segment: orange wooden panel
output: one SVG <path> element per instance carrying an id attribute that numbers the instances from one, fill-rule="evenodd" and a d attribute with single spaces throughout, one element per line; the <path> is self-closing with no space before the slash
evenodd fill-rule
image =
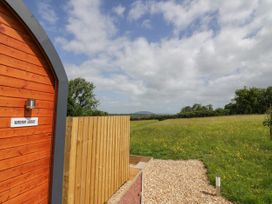
<path id="1" fill-rule="evenodd" d="M 40 184 L 40 185 L 35 188 L 20 195 L 4 203 L 7 204 L 33 204 L 38 203 L 36 202 L 45 196 L 43 195 L 47 195 L 49 191 L 48 186 L 48 181 L 44 181 L 46 182 Z"/>
<path id="2" fill-rule="evenodd" d="M 0 194 L 0 203 L 3 203 L 17 196 L 30 190 L 39 186 L 40 184 L 41 183 L 48 182 L 49 178 L 49 173 L 47 172 L 43 173 L 45 174 L 39 175 L 37 176 L 39 177 L 34 177 L 34 178 L 30 180 L 26 180 L 25 182 L 18 186 L 16 186 L 1 193 Z"/>
<path id="3" fill-rule="evenodd" d="M 8 26 L 3 24 L 0 21 L 0 39 L 6 39 L 0 41 L 2 45 L 7 46 L 12 49 L 15 48 L 16 52 L 14 53 L 16 57 L 14 58 L 18 58 L 24 61 L 29 62 L 32 64 L 35 64 L 39 66 L 46 67 L 48 66 L 47 60 L 40 54 L 42 52 L 39 47 L 35 44 L 33 38 L 31 41 L 31 34 L 26 31 L 24 32 L 16 30 Z M 6 55 L 11 55 L 9 54 L 10 49 L 7 51 Z M 25 54 L 28 56 L 22 57 L 18 57 L 23 54 L 23 56 Z M 30 58 L 36 59 L 33 61 L 29 61 Z M 21 54 L 18 53 L 21 52 Z M 8 31 L 6 32 L 3 31 Z"/>
<path id="4" fill-rule="evenodd" d="M 27 53 L 21 51 L 10 47 L 5 45 L 2 43 L 0 43 L 0 54 L 2 54 L 7 55 L 20 60 L 24 61 L 28 63 L 37 65 L 38 66 L 43 67 L 43 65 L 37 57 Z"/>
<path id="5" fill-rule="evenodd" d="M 43 100 L 50 101 L 54 101 L 54 94 L 49 93 L 45 93 L 31 90 L 21 89 L 8 87 L 2 86 L 0 86 L 0 96 L 6 96 L 22 98 L 31 98 Z"/>
<path id="6" fill-rule="evenodd" d="M 49 166 L 50 164 L 50 157 L 41 157 L 40 160 L 33 161 L 29 163 L 9 169 L 8 169 L 4 171 L 0 171 L 0 182 L 3 182 L 8 180 L 19 176 L 22 175 L 26 174 L 26 173 L 34 171 L 41 168 L 45 168 Z"/>
<path id="7" fill-rule="evenodd" d="M 23 145 L 24 146 L 19 146 L 11 148 L 5 149 L 0 150 L 0 161 L 4 159 L 6 159 L 20 156 L 35 152 L 45 151 L 46 149 L 50 149 L 52 144 L 50 139 L 47 140 L 39 143 L 38 143 Z"/>
<path id="8" fill-rule="evenodd" d="M 6 35 L 2 33 L 0 33 L 0 41 L 1 43 L 13 48 L 17 48 L 15 49 L 22 51 L 26 53 L 31 54 L 35 56 L 37 52 L 36 51 L 33 47 L 34 46 L 30 46 L 33 44 L 26 44 L 26 43 L 10 37 L 11 36 Z M 39 58 L 41 60 L 38 55 L 37 58 Z"/>
<path id="9" fill-rule="evenodd" d="M 40 152 L 36 152 L 32 153 L 17 157 L 6 159 L 1 161 L 0 170 L 1 171 L 18 166 L 21 166 L 23 164 L 38 160 L 44 157 L 50 156 L 51 151 L 52 150 L 48 148 L 48 149 L 43 150 Z"/>
<path id="10" fill-rule="evenodd" d="M 37 46 L 31 41 L 33 40 L 31 35 L 22 23 L 16 18 L 15 19 L 13 13 L 6 9 L 4 5 L 0 5 L 0 17 L 1 15 L 0 21 L 0 25 L 5 26 L 7 26 L 7 28 L 3 27 L 6 29 L 2 29 L 3 33 L 5 33 L 11 37 L 15 38 L 16 39 L 24 41 L 22 42 L 27 42 L 32 44 L 32 46 Z"/>
<path id="11" fill-rule="evenodd" d="M 8 45 L 10 48 L 14 48 L 18 51 L 19 50 L 27 53 L 33 55 L 33 61 L 29 61 L 32 63 L 36 62 L 41 65 L 42 64 L 46 64 L 46 68 L 47 67 L 47 63 L 45 63 L 44 57 L 40 56 L 41 51 L 34 40 L 33 40 L 32 36 L 22 23 L 16 18 L 14 18 L 14 14 L 8 10 L 5 6 L 5 5 L 1 4 L 0 7 L 0 25 L 3 25 L 2 28 L 2 33 L 5 33 L 5 28 L 4 26 L 8 26 L 6 27 L 7 33 L 4 35 L 14 33 L 14 35 L 9 35 L 9 38 L 4 40 L 0 40 L 1 43 L 2 41 L 2 44 Z M 23 40 L 20 47 L 23 48 L 27 48 L 25 49 L 19 49 L 18 50 L 16 46 L 10 46 L 9 44 L 5 44 L 8 40 L 9 41 L 17 42 L 14 44 L 20 44 L 20 40 L 22 40 L 23 38 Z M 23 58 L 20 59 L 26 59 L 24 55 Z M 13 40 L 14 38 L 18 40 L 14 41 Z"/>
<path id="12" fill-rule="evenodd" d="M 52 117 L 39 117 L 38 121 L 39 123 L 39 125 L 51 125 L 53 124 L 53 120 Z M 9 128 L 10 126 L 11 118 L 9 117 L 7 118 L 0 118 L 0 128 Z"/>
<path id="13" fill-rule="evenodd" d="M 28 135 L 15 137 L 9 138 L 0 138 L 0 149 L 5 149 L 14 147 L 29 144 L 31 144 L 44 141 L 51 140 L 52 138 L 52 133 L 44 133 L 46 134 L 32 135 Z"/>
<path id="14" fill-rule="evenodd" d="M 48 196 L 43 196 L 43 198 L 37 202 L 39 203 L 37 204 L 48 204 L 49 203 L 49 199 Z"/>
<path id="15" fill-rule="evenodd" d="M 0 72 L 0 86 L 5 86 L 22 89 L 33 90 L 39 91 L 42 92 L 50 93 L 54 93 L 54 87 L 50 85 L 43 84 L 35 82 L 28 81 L 11 77 L 3 76 L 2 77 Z"/>
<path id="16" fill-rule="evenodd" d="M 19 79 L 28 80 L 26 81 L 36 82 L 44 84 L 51 85 L 53 88 L 54 86 L 54 85 L 51 81 L 47 76 L 42 76 L 38 74 L 33 73 L 22 70 L 16 68 L 10 67 L 3 65 L 0 64 L 0 74 L 3 76 L 7 76 Z"/>
<path id="17" fill-rule="evenodd" d="M 26 116 L 37 117 L 53 117 L 53 110 L 47 109 L 38 109 L 36 108 L 30 111 L 25 109 L 26 108 L 7 108 L 4 107 L 0 108 L 0 118 L 3 117 L 22 117 Z"/>
<path id="18" fill-rule="evenodd" d="M 0 4 L 0 203 L 8 203 L 12 204 L 23 203 L 43 203 L 48 202 L 49 197 L 52 150 L 53 145 L 52 141 L 55 100 L 55 78 L 46 57 L 43 52 L 37 44 L 36 40 L 22 22 L 11 12 L 7 8 L 1 1 Z M 10 117 L 39 117 L 39 125 L 32 127 L 10 128 Z M 25 103 L 27 98 L 32 98 L 36 99 L 37 104 L 36 108 L 31 111 L 25 111 Z"/>
<path id="19" fill-rule="evenodd" d="M 23 32 L 16 30 L 13 28 L 4 24 L 5 23 L 0 22 L 0 33 L 1 33 L 5 34 L 13 38 L 23 42 L 27 41 L 31 41 L 31 37 L 28 35 L 27 35 Z"/>
<path id="20" fill-rule="evenodd" d="M 46 125 L 42 126 L 36 126 L 28 127 L 10 128 L 0 129 L 0 138 L 8 138 L 18 136 L 36 135 L 44 134 L 48 133 L 52 133 L 52 126 L 50 125 Z"/>
<path id="21" fill-rule="evenodd" d="M 14 19 L 9 11 L 2 6 L 0 6 L 0 22 L 8 26 L 20 31 L 25 32 L 25 28 L 16 21 L 16 19 Z"/>
<path id="22" fill-rule="evenodd" d="M 15 68 L 25 71 L 32 72 L 30 73 L 35 73 L 44 76 L 48 76 L 49 78 L 49 75 L 46 70 L 46 68 L 33 64 L 17 59 L 9 56 L 8 55 L 0 54 L 0 64 Z"/>
<path id="23" fill-rule="evenodd" d="M 2 182 L 0 182 L 0 192 L 2 192 L 6 190 L 6 189 L 10 189 L 15 186 L 17 186 L 22 184 L 27 180 L 29 180 L 38 176 L 42 174 L 46 173 L 48 174 L 50 170 L 49 167 L 43 167 L 41 168 L 35 169 L 29 172 L 27 172 L 24 174 L 14 177 L 11 178 Z"/>
<path id="24" fill-rule="evenodd" d="M 18 98 L 14 98 L 10 97 L 0 96 L 0 107 L 21 107 L 19 108 L 25 107 L 25 102 L 26 104 L 27 97 Z M 36 108 L 39 109 L 47 109 L 54 110 L 54 101 L 46 101 L 36 100 Z"/>

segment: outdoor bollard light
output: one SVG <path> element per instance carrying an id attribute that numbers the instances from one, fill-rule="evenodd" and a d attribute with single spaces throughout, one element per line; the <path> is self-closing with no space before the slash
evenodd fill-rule
<path id="1" fill-rule="evenodd" d="M 36 101 L 37 100 L 33 99 L 29 98 L 31 99 L 27 99 L 26 104 L 26 109 L 32 110 L 33 109 L 36 107 Z"/>
<path id="2" fill-rule="evenodd" d="M 221 178 L 218 176 L 216 176 L 216 195 L 219 196 L 220 196 L 220 192 L 221 182 Z"/>

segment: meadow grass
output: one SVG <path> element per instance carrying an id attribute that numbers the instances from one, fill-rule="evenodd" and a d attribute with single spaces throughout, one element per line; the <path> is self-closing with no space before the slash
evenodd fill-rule
<path id="1" fill-rule="evenodd" d="M 236 203 L 257 204 L 272 203 L 272 142 L 269 138 L 268 128 L 264 127 L 261 122 L 265 119 L 263 115 L 249 115 L 245 116 L 233 116 L 204 118 L 184 119 L 177 119 L 161 121 L 152 120 L 150 121 L 136 121 L 131 123 L 131 154 L 136 154 L 150 156 L 162 159 L 182 159 L 186 160 L 191 159 L 197 159 L 203 161 L 208 171 L 208 177 L 211 184 L 214 184 L 216 175 L 221 176 L 222 184 L 222 194 L 228 199 Z"/>

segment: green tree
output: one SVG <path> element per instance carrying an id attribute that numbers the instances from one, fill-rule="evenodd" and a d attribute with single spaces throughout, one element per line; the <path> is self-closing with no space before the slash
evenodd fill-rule
<path id="1" fill-rule="evenodd" d="M 224 106 L 224 110 L 229 114 L 232 115 L 237 114 L 237 107 L 234 101 L 232 101 L 232 102 L 227 104 Z"/>
<path id="2" fill-rule="evenodd" d="M 211 104 L 209 104 L 205 106 L 207 110 L 212 111 L 213 111 L 213 105 Z"/>
<path id="3" fill-rule="evenodd" d="M 267 108 L 264 101 L 266 89 L 256 88 L 254 87 L 250 88 L 244 87 L 243 89 L 239 89 L 235 91 L 235 95 L 234 102 L 236 110 L 236 114 L 247 114 L 264 113 Z"/>
<path id="4" fill-rule="evenodd" d="M 263 103 L 266 111 L 272 104 L 272 87 L 268 87 L 265 91 L 264 97 L 263 99 Z"/>
<path id="5" fill-rule="evenodd" d="M 215 116 L 217 113 L 218 112 L 214 111 L 213 106 L 210 104 L 204 106 L 200 104 L 194 104 L 192 107 L 188 106 L 185 107 L 181 109 L 180 113 L 178 113 L 178 117 L 184 118 L 201 117 Z"/>
<path id="6" fill-rule="evenodd" d="M 181 109 L 181 113 L 191 112 L 192 110 L 192 108 L 190 106 L 186 106 Z"/>
<path id="7" fill-rule="evenodd" d="M 202 105 L 200 104 L 194 104 L 192 107 L 193 111 L 198 111 L 202 109 Z"/>
<path id="8" fill-rule="evenodd" d="M 67 115 L 70 116 L 81 116 L 94 115 L 94 113 L 98 112 L 97 109 L 99 102 L 95 97 L 94 92 L 95 87 L 94 84 L 89 82 L 82 78 L 75 78 L 77 79 L 70 80 L 69 83 L 68 105 L 67 110 Z"/>
<path id="9" fill-rule="evenodd" d="M 263 123 L 263 125 L 268 127 L 270 131 L 270 138 L 272 141 L 272 107 L 271 107 L 267 110 L 266 115 L 266 117 Z"/>

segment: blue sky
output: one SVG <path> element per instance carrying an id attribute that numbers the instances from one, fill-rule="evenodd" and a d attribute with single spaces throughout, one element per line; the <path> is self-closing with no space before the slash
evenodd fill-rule
<path id="1" fill-rule="evenodd" d="M 99 109 L 113 113 L 127 113 L 144 110 L 160 113 L 176 113 L 184 106 L 196 103 L 209 104 L 219 107 L 229 102 L 235 90 L 244 86 L 252 86 L 265 87 L 271 85 L 272 43 L 272 3 L 268 0 L 238 1 L 234 0 L 224 1 L 203 0 L 135 1 L 122 0 L 118 1 L 94 0 L 60 0 L 56 1 L 50 0 L 35 1 L 31 0 L 23 0 L 28 7 L 44 27 L 55 46 L 62 60 L 69 78 L 82 77 L 96 84 L 96 95 L 100 102 Z"/>

